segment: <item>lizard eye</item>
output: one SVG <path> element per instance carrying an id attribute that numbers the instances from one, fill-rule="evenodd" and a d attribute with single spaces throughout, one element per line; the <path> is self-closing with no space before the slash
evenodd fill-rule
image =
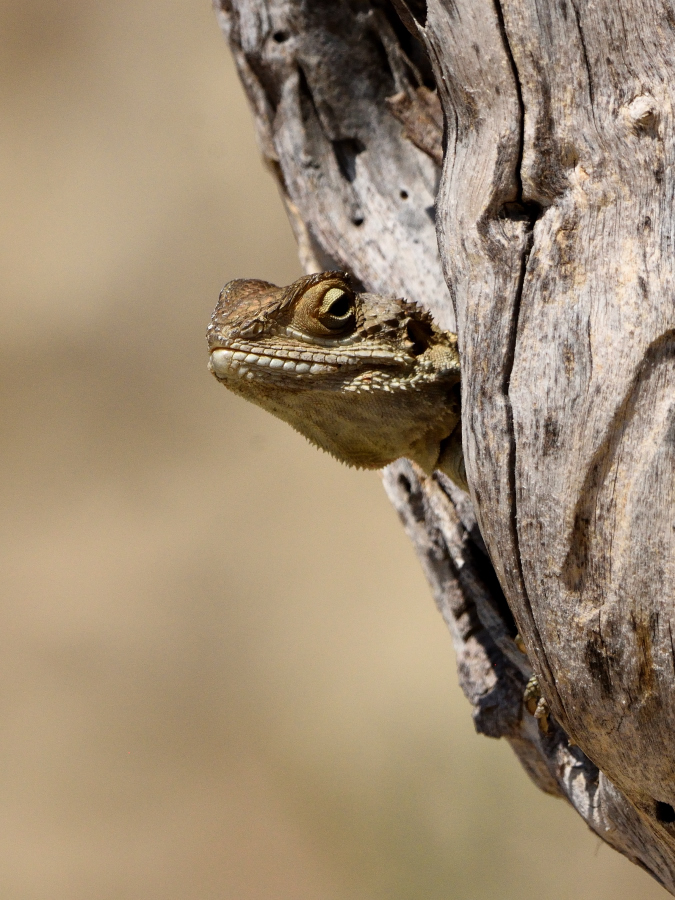
<path id="1" fill-rule="evenodd" d="M 351 319 L 353 319 L 354 309 L 353 299 L 346 291 L 341 288 L 331 288 L 325 294 L 320 309 L 318 310 L 317 317 L 322 324 L 331 329 L 340 330 L 346 326 Z"/>
<path id="2" fill-rule="evenodd" d="M 354 295 L 348 287 L 340 284 L 325 282 L 309 289 L 301 299 L 296 309 L 294 320 L 305 332 L 317 336 L 341 336 L 353 330 L 356 320 L 356 303 Z"/>

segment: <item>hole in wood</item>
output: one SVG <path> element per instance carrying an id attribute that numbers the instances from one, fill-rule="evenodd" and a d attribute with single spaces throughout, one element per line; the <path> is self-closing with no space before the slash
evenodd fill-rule
<path id="1" fill-rule="evenodd" d="M 418 30 L 418 23 L 424 26 L 426 22 L 427 12 L 425 0 L 417 0 L 407 4 L 402 0 L 392 0 L 391 5 L 383 4 L 381 8 L 394 31 L 405 59 L 413 65 L 417 72 L 410 72 L 415 83 L 421 75 L 422 83 L 431 90 L 435 89 L 436 84 L 430 60 Z M 388 61 L 384 71 L 389 71 L 396 83 L 397 80 Z M 387 48 L 383 47 L 385 53 L 388 57 Z"/>
<path id="2" fill-rule="evenodd" d="M 657 820 L 666 824 L 671 824 L 675 822 L 675 810 L 672 805 L 661 801 L 656 801 L 655 806 L 655 812 Z"/>
<path id="3" fill-rule="evenodd" d="M 365 150 L 365 146 L 360 140 L 349 138 L 332 141 L 334 154 L 340 170 L 344 178 L 351 183 L 354 181 L 356 173 L 356 157 Z"/>
<path id="4" fill-rule="evenodd" d="M 512 202 L 510 201 L 503 204 L 500 210 L 500 217 L 516 221 L 527 221 L 532 228 L 535 222 L 542 216 L 543 209 L 539 203 L 533 202 Z"/>
<path id="5" fill-rule="evenodd" d="M 286 41 L 290 36 L 287 32 L 283 31 L 276 31 L 273 35 L 273 40 L 278 43 L 282 43 Z"/>
<path id="6" fill-rule="evenodd" d="M 404 475 L 400 473 L 398 480 L 399 484 L 407 495 L 410 495 L 412 491 L 412 486 L 410 480 Z"/>
<path id="7" fill-rule="evenodd" d="M 408 199 L 409 194 L 408 193 L 406 190 L 401 190 L 400 193 L 400 198 L 404 200 Z"/>
<path id="8" fill-rule="evenodd" d="M 407 0 L 407 5 L 410 12 L 421 27 L 426 26 L 427 14 L 427 4 L 426 0 Z"/>

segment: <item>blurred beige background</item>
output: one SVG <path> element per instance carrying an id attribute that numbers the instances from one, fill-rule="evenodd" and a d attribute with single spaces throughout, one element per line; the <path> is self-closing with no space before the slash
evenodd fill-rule
<path id="1" fill-rule="evenodd" d="M 287 284 L 300 270 L 275 187 L 259 162 L 247 110 L 208 0 L 122 0 L 112 3 L 1 0 L 1 222 L 2 581 L 0 677 L 0 897 L 4 900 L 424 900 L 658 898 L 667 895 L 645 875 L 599 842 L 569 808 L 535 791 L 505 744 L 476 736 L 456 681 L 449 638 L 377 475 L 348 471 L 309 446 L 285 426 L 228 394 L 206 371 L 205 326 L 223 282 L 246 275 Z"/>

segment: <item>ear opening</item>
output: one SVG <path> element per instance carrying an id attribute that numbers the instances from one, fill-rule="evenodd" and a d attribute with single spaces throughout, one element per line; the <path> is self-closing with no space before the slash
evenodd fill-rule
<path id="1" fill-rule="evenodd" d="M 425 352 L 430 345 L 432 336 L 432 329 L 431 325 L 423 321 L 410 319 L 407 324 L 407 335 L 413 346 L 409 349 L 413 356 L 418 356 Z"/>

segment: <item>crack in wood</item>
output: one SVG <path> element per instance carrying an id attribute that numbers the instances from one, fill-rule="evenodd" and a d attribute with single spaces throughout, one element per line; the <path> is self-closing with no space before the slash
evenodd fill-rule
<path id="1" fill-rule="evenodd" d="M 468 464 L 475 467 L 477 501 L 495 564 L 550 691 L 562 689 L 570 708 L 584 707 L 577 736 L 615 779 L 615 785 L 555 725 L 544 739 L 531 715 L 513 718 L 524 666 L 494 584 L 484 579 L 481 596 L 470 576 L 481 551 L 439 480 L 416 481 L 402 463 L 397 500 L 430 581 L 445 592 L 444 611 L 451 633 L 476 651 L 474 670 L 465 647 L 459 672 L 483 732 L 504 735 L 541 788 L 563 793 L 598 835 L 675 892 L 675 826 L 669 822 L 672 778 L 652 775 L 667 770 L 671 747 L 644 743 L 640 752 L 649 763 L 628 772 L 646 721 L 671 715 L 663 700 L 675 673 L 671 616 L 652 616 L 669 598 L 641 597 L 636 571 L 651 554 L 660 583 L 671 584 L 667 558 L 671 530 L 631 551 L 639 510 L 661 515 L 673 466 L 670 368 L 638 376 L 656 387 L 640 397 L 631 420 L 609 422 L 627 436 L 611 462 L 625 466 L 594 498 L 580 496 L 597 451 L 602 476 L 607 448 L 598 448 L 612 411 L 600 408 L 598 379 L 604 378 L 614 409 L 625 395 L 640 349 L 672 327 L 671 218 L 670 94 L 672 64 L 658 30 L 675 22 L 668 12 L 650 25 L 656 51 L 646 63 L 650 118 L 629 104 L 636 96 L 632 63 L 645 49 L 637 40 L 603 63 L 602 41 L 612 47 L 630 25 L 631 0 L 623 1 L 618 25 L 610 0 L 597 0 L 592 12 L 569 0 L 556 4 L 548 17 L 538 16 L 543 5 L 513 0 L 390 0 L 410 34 L 425 41 L 426 63 L 413 43 L 408 55 L 430 89 L 435 78 L 443 110 L 445 159 L 437 211 L 448 286 L 443 278 L 431 218 L 437 176 L 435 140 L 408 141 L 385 104 L 397 79 L 414 84 L 413 68 L 406 67 L 403 31 L 390 16 L 389 0 L 321 1 L 311 9 L 301 0 L 220 0 L 220 16 L 255 113 L 260 146 L 278 176 L 307 269 L 350 268 L 363 289 L 407 296 L 431 308 L 444 327 L 453 328 L 450 302 L 460 316 L 460 338 L 466 342 Z M 604 604 L 599 652 L 584 660 L 585 643 L 563 577 L 570 529 L 574 523 L 588 537 L 581 587 L 609 572 L 597 550 L 609 554 L 613 573 L 622 554 L 627 560 L 612 618 Z M 600 535 L 587 511 L 605 489 L 609 512 L 624 490 L 620 517 Z M 635 652 L 619 659 L 615 640 L 631 609 L 636 612 Z M 602 680 L 627 692 L 625 710 L 602 706 Z M 301 121 L 298 67 L 302 67 L 311 104 L 311 127 Z M 608 352 L 596 335 L 610 321 L 625 335 Z M 623 453 L 643 441 L 657 448 L 647 460 Z M 611 277 L 599 282 L 585 257 L 592 252 Z M 570 426 L 583 433 L 584 447 L 570 447 Z M 597 414 L 591 425 L 578 421 L 581 407 Z M 639 201 L 634 228 L 621 219 Z M 548 479 L 567 477 L 564 496 Z M 620 727 L 621 739 L 596 740 Z M 573 453 L 578 453 L 583 469 L 573 470 Z M 549 674 L 554 660 L 560 685 Z M 479 564 L 496 574 L 485 556 Z M 541 377 L 542 391 L 529 389 Z"/>

